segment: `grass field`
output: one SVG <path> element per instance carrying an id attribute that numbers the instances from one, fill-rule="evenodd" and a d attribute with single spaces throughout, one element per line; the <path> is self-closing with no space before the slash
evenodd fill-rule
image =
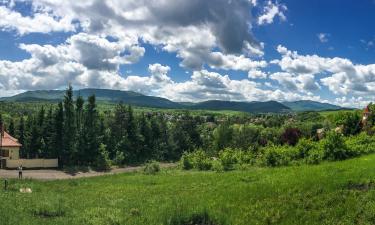
<path id="1" fill-rule="evenodd" d="M 208 217 L 217 222 L 204 224 L 365 224 L 375 224 L 375 154 L 359 158 L 340 162 L 325 163 L 320 165 L 276 168 L 250 168 L 245 170 L 222 173 L 210 172 L 184 172 L 177 170 L 165 170 L 157 175 L 147 175 L 140 173 L 132 173 L 74 180 L 54 181 L 47 182 L 26 180 L 22 181 L 10 180 L 10 191 L 0 190 L 0 225 L 64 224 L 106 224 L 110 225 L 121 224 L 189 224 L 177 221 L 194 214 Z M 30 194 L 23 194 L 18 192 L 19 187 L 29 187 L 34 191 Z"/>

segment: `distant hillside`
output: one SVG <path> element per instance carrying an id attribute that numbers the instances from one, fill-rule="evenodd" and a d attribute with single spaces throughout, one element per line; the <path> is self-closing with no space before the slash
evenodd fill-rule
<path id="1" fill-rule="evenodd" d="M 95 94 L 98 101 L 114 102 L 115 103 L 122 102 L 128 104 L 139 106 L 149 107 L 166 108 L 181 108 L 181 105 L 179 103 L 173 102 L 167 99 L 158 97 L 150 96 L 146 96 L 135 92 L 129 91 L 125 91 L 105 89 L 82 89 L 74 91 L 74 96 L 76 97 L 80 95 L 85 99 L 91 95 Z M 40 101 L 62 101 L 65 91 L 63 90 L 39 90 L 37 91 L 29 91 L 10 97 L 0 98 L 0 100 L 5 101 L 25 102 Z"/>
<path id="2" fill-rule="evenodd" d="M 239 111 L 253 113 L 277 113 L 295 111 L 312 111 L 335 110 L 344 109 L 339 106 L 307 100 L 291 102 L 285 102 L 281 103 L 276 101 L 258 102 L 245 102 L 227 101 L 213 100 L 196 103 L 188 102 L 174 102 L 167 99 L 153 96 L 148 96 L 138 93 L 130 91 L 125 91 L 106 89 L 82 89 L 74 91 L 74 96 L 76 97 L 80 95 L 85 99 L 89 96 L 95 94 L 98 101 L 102 101 L 114 103 L 124 102 L 122 103 L 137 106 L 172 109 L 188 109 L 211 110 L 226 110 Z M 45 101 L 54 102 L 62 101 L 66 90 L 39 90 L 37 91 L 29 91 L 10 97 L 0 98 L 0 101 L 27 102 L 41 102 Z"/>
<path id="3" fill-rule="evenodd" d="M 327 103 L 323 103 L 309 100 L 299 100 L 301 101 L 287 102 L 283 102 L 281 103 L 288 107 L 294 111 L 315 111 L 334 110 L 338 110 L 342 109 L 342 107 L 335 105 Z"/>
<path id="4" fill-rule="evenodd" d="M 190 106 L 190 108 L 195 109 L 218 110 L 229 110 L 249 112 L 256 113 L 277 113 L 286 112 L 290 111 L 290 108 L 280 103 L 275 101 L 259 102 L 244 102 L 224 101 L 213 100 L 211 101 L 207 101 L 195 104 L 192 106 Z"/>

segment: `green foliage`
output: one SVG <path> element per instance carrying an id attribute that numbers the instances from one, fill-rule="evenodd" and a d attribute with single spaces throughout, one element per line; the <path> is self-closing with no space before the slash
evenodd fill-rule
<path id="1" fill-rule="evenodd" d="M 353 156 L 352 154 L 346 145 L 342 136 L 342 135 L 335 132 L 328 132 L 325 139 L 322 140 L 322 148 L 324 152 L 324 158 L 328 160 L 343 160 Z"/>
<path id="2" fill-rule="evenodd" d="M 220 161 L 222 165 L 224 170 L 226 171 L 234 169 L 234 165 L 238 163 L 239 162 L 237 154 L 237 152 L 241 152 L 238 150 L 237 150 L 229 148 L 225 148 L 225 149 L 219 152 L 218 156 Z"/>
<path id="3" fill-rule="evenodd" d="M 343 134 L 347 136 L 352 135 L 358 134 L 360 132 L 361 128 L 361 116 L 359 112 L 358 111 L 348 112 L 344 112 L 346 111 L 342 112 L 339 112 L 335 114 L 330 118 L 333 123 L 336 127 L 339 126 L 343 126 Z"/>
<path id="4" fill-rule="evenodd" d="M 202 212 L 197 212 L 190 214 L 192 215 L 187 215 L 183 213 L 177 213 L 166 220 L 165 224 L 168 225 L 223 225 L 224 223 L 219 222 L 215 219 L 211 218 L 211 217 L 206 210 Z"/>
<path id="5" fill-rule="evenodd" d="M 108 151 L 106 150 L 106 146 L 104 144 L 100 144 L 99 149 L 99 153 L 97 157 L 94 165 L 97 170 L 101 170 L 106 171 L 104 170 L 109 170 L 111 165 L 111 160 L 110 162 Z"/>
<path id="6" fill-rule="evenodd" d="M 271 145 L 269 146 L 268 146 L 263 149 L 263 153 L 261 156 L 260 161 L 261 165 L 263 165 L 271 167 L 282 166 L 288 165 L 291 163 L 294 153 L 290 150 L 293 148 L 286 146 L 279 146 Z"/>
<path id="7" fill-rule="evenodd" d="M 295 148 L 297 149 L 298 154 L 298 158 L 302 159 L 303 158 L 307 158 L 305 157 L 309 156 L 309 152 L 314 149 L 318 148 L 316 142 L 314 142 L 308 139 L 303 138 L 302 140 L 301 138 Z"/>
<path id="8" fill-rule="evenodd" d="M 324 152 L 320 147 L 309 150 L 306 160 L 306 163 L 309 164 L 318 164 L 322 162 L 324 158 Z"/>
<path id="9" fill-rule="evenodd" d="M 124 153 L 120 151 L 116 151 L 115 157 L 113 161 L 115 165 L 120 166 L 124 165 L 125 158 Z"/>
<path id="10" fill-rule="evenodd" d="M 161 169 L 159 163 L 155 161 L 151 161 L 147 163 L 146 164 L 143 170 L 145 174 L 153 175 L 159 173 Z"/>
<path id="11" fill-rule="evenodd" d="M 203 150 L 199 149 L 191 153 L 184 153 L 180 161 L 180 164 L 183 169 L 187 170 L 191 169 L 206 170 L 210 170 L 212 166 L 211 164 L 211 160 Z"/>

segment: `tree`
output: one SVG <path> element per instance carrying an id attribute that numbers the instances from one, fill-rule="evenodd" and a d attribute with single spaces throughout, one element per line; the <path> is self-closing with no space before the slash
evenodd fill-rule
<path id="1" fill-rule="evenodd" d="M 215 151 L 219 151 L 225 149 L 223 148 L 229 147 L 230 144 L 232 140 L 233 132 L 233 128 L 227 123 L 225 123 L 220 125 L 214 130 L 213 135 L 213 146 Z"/>
<path id="2" fill-rule="evenodd" d="M 85 112 L 84 129 L 83 127 L 84 135 L 84 141 L 85 145 L 84 152 L 84 160 L 89 163 L 93 163 L 96 158 L 100 152 L 99 151 L 100 142 L 99 137 L 99 116 L 96 107 L 96 100 L 95 95 L 93 95 L 88 98 L 88 104 L 86 105 Z"/>
<path id="3" fill-rule="evenodd" d="M 324 151 L 324 158 L 330 160 L 343 160 L 348 158 L 352 156 L 347 147 L 342 137 L 342 135 L 335 132 L 329 132 L 326 137 L 322 142 L 322 148 Z"/>
<path id="4" fill-rule="evenodd" d="M 73 97 L 73 90 L 71 85 L 70 84 L 68 88 L 66 91 L 63 102 L 64 108 L 64 132 L 63 136 L 64 140 L 64 150 L 62 156 L 62 162 L 64 165 L 67 164 L 75 164 L 76 160 L 77 151 L 76 150 L 76 128 L 75 113 Z"/>
<path id="5" fill-rule="evenodd" d="M 15 136 L 15 126 L 13 118 L 10 120 L 8 131 L 11 136 Z"/>
<path id="6" fill-rule="evenodd" d="M 20 157 L 24 158 L 26 157 L 25 146 L 25 142 L 26 136 L 24 116 L 21 116 L 18 131 L 18 140 L 20 144 L 22 144 L 21 148 L 20 149 Z"/>
<path id="7" fill-rule="evenodd" d="M 64 132 L 64 113 L 63 104 L 64 103 L 60 102 L 54 115 L 54 122 L 55 132 L 53 138 L 53 143 L 52 145 L 54 149 L 55 150 L 59 160 L 60 167 L 64 165 L 66 158 L 63 154 L 64 154 L 64 139 L 65 141 Z"/>
<path id="8" fill-rule="evenodd" d="M 298 128 L 286 128 L 282 134 L 281 136 L 281 140 L 282 142 L 292 146 L 296 145 L 298 141 L 301 136 L 302 133 L 301 132 Z"/>
<path id="9" fill-rule="evenodd" d="M 56 130 L 55 121 L 54 115 L 52 107 L 48 110 L 45 120 L 43 130 L 42 139 L 43 137 L 42 150 L 42 156 L 46 158 L 56 158 L 57 156 L 57 152 L 56 150 L 54 141 L 55 141 Z"/>

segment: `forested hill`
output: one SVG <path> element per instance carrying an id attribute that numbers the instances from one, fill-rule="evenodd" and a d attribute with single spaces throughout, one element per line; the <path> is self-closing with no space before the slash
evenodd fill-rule
<path id="1" fill-rule="evenodd" d="M 212 101 L 207 101 L 195 104 L 190 106 L 190 108 L 195 109 L 219 110 L 229 110 L 249 112 L 258 113 L 267 112 L 272 113 L 289 112 L 290 108 L 276 101 L 258 102 L 244 102 L 224 101 L 220 101 L 214 100 Z"/>
<path id="2" fill-rule="evenodd" d="M 327 103 L 323 103 L 309 100 L 299 100 L 301 101 L 287 102 L 283 102 L 281 103 L 290 108 L 294 111 L 314 111 L 333 110 L 338 110 L 342 109 L 342 107 L 335 105 Z"/>
<path id="3" fill-rule="evenodd" d="M 294 111 L 310 111 L 333 110 L 341 109 L 341 107 L 325 103 L 310 101 L 305 101 L 285 102 L 281 103 L 276 101 L 258 102 L 246 102 L 224 101 L 215 100 L 196 103 L 184 103 L 174 102 L 167 99 L 153 96 L 148 96 L 138 93 L 130 91 L 125 91 L 105 89 L 82 89 L 80 90 L 74 90 L 74 96 L 76 97 L 80 95 L 85 99 L 91 95 L 95 94 L 98 101 L 102 101 L 114 103 L 122 102 L 126 104 L 137 106 L 160 108 L 177 109 L 191 109 L 214 110 L 225 110 L 240 111 L 254 113 L 280 113 Z M 66 90 L 39 90 L 37 91 L 29 91 L 10 97 L 0 98 L 0 101 L 23 102 L 44 101 L 57 102 L 62 100 Z"/>

